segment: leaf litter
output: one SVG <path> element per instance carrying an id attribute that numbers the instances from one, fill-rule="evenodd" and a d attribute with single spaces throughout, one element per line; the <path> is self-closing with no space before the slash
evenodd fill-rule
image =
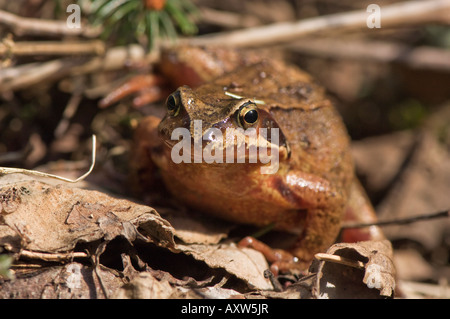
<path id="1" fill-rule="evenodd" d="M 200 244 L 184 245 L 175 243 L 176 232 L 170 223 L 159 215 L 153 208 L 124 199 L 115 198 L 102 192 L 60 185 L 54 186 L 34 180 L 28 180 L 11 184 L 1 184 L 0 192 L 1 208 L 0 242 L 5 252 L 13 255 L 20 268 L 13 267 L 18 281 L 14 286 L 7 284 L 9 288 L 1 290 L 8 294 L 21 291 L 20 274 L 25 272 L 27 260 L 33 260 L 32 268 L 39 264 L 40 273 L 47 271 L 59 273 L 64 273 L 63 267 L 68 267 L 65 263 L 83 257 L 88 261 L 91 257 L 95 270 L 101 265 L 103 270 L 110 267 L 101 264 L 106 250 L 110 255 L 113 250 L 109 245 L 115 245 L 122 239 L 127 242 L 131 251 L 136 244 L 140 246 L 139 253 L 143 251 L 142 246 L 149 246 L 163 248 L 171 252 L 174 263 L 178 254 L 184 253 L 214 269 L 225 269 L 228 277 L 235 276 L 255 289 L 266 289 L 271 287 L 261 274 L 263 269 L 256 266 L 264 260 L 258 252 L 238 250 L 234 244 L 217 246 L 219 245 Z M 238 261 L 243 259 L 247 263 L 256 258 L 255 267 L 246 267 Z M 118 278 L 125 276 L 121 272 L 113 271 Z M 159 256 L 142 256 L 141 260 Z M 136 259 L 136 254 L 124 252 Z M 54 262 L 49 269 L 48 261 Z M 29 288 L 25 282 L 22 288 Z M 222 276 L 224 271 L 218 271 Z M 120 259 L 124 256 L 115 256 Z M 44 286 L 35 289 L 44 289 Z M 159 297 L 166 296 L 162 293 Z M 158 250 L 148 249 L 154 252 Z M 85 269 L 86 265 L 79 269 Z"/>
<path id="2" fill-rule="evenodd" d="M 112 196 L 100 191 L 80 188 L 63 184 L 53 185 L 33 179 L 6 179 L 0 178 L 0 246 L 5 254 L 11 255 L 15 261 L 11 269 L 15 276 L 14 280 L 2 279 L 0 297 L 7 298 L 13 296 L 17 298 L 229 298 L 242 297 L 285 298 L 324 297 L 324 294 L 315 296 L 310 293 L 316 283 L 310 280 L 294 280 L 281 292 L 274 291 L 273 285 L 264 273 L 269 267 L 261 252 L 247 248 L 238 248 L 233 240 L 227 238 L 232 225 L 207 218 L 192 217 L 186 214 L 167 214 L 167 219 L 163 217 L 152 207 Z M 353 248 L 366 259 L 366 254 L 360 252 L 362 248 Z M 327 278 L 329 271 L 321 275 L 316 278 Z M 55 286 L 52 291 L 48 285 Z"/>

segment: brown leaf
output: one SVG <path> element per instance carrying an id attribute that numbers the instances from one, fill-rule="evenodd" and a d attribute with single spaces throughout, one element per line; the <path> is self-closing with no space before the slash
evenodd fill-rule
<path id="1" fill-rule="evenodd" d="M 402 131 L 394 133 L 373 137 L 366 138 L 361 140 L 352 142 L 352 154 L 355 161 L 356 169 L 358 174 L 364 181 L 364 186 L 367 191 L 375 196 L 380 196 L 396 177 L 410 154 L 415 142 L 417 138 L 413 132 L 409 131 Z"/>
<path id="2" fill-rule="evenodd" d="M 385 220 L 398 219 L 444 211 L 450 209 L 450 182 L 450 153 L 447 146 L 443 145 L 435 135 L 428 131 L 424 131 L 406 167 L 399 177 L 389 194 L 378 207 L 379 218 Z M 427 250 L 431 250 L 439 245 L 450 227 L 450 218 L 445 219 L 438 219 L 410 224 L 406 227 L 396 225 L 384 227 L 385 234 L 391 241 L 406 239 L 419 243 Z"/>
<path id="3" fill-rule="evenodd" d="M 175 291 L 175 289 L 166 281 L 160 281 L 154 278 L 151 274 L 147 273 L 142 273 L 137 276 L 129 283 L 124 285 L 119 289 L 115 292 L 112 298 L 117 299 L 166 299 L 171 298 Z"/>
<path id="4" fill-rule="evenodd" d="M 234 226 L 221 220 L 209 218 L 205 216 L 190 215 L 186 215 L 179 213 L 174 214 L 163 215 L 175 229 L 175 236 L 187 244 L 217 244 L 222 240 L 226 238 L 230 229 Z"/>
<path id="5" fill-rule="evenodd" d="M 211 268 L 221 268 L 240 279 L 244 280 L 252 289 L 272 289 L 270 282 L 263 276 L 264 270 L 268 269 L 267 261 L 261 253 L 255 250 L 247 248 L 239 248 L 233 243 L 228 244 L 210 245 L 191 244 L 193 245 L 177 245 L 176 248 L 185 253 L 194 257 L 195 259 L 203 261 Z"/>
<path id="6" fill-rule="evenodd" d="M 109 296 L 121 286 L 123 285 L 123 280 L 112 272 L 99 268 L 95 270 L 88 266 L 75 262 L 60 266 L 55 266 L 37 270 L 26 275 L 17 275 L 15 280 L 1 282 L 0 298 L 31 299 L 39 298 L 46 299 L 74 299 L 105 298 L 105 292 Z"/>
<path id="7" fill-rule="evenodd" d="M 314 296 L 318 298 L 334 299 L 339 298 L 369 298 L 392 297 L 395 287 L 395 268 L 392 259 L 392 248 L 389 241 L 368 241 L 356 243 L 339 243 L 330 247 L 326 254 L 337 256 L 342 261 L 336 262 L 323 260 L 313 265 L 313 270 L 318 273 Z"/>
<path id="8" fill-rule="evenodd" d="M 159 245 L 166 246 L 174 245 L 173 232 L 172 226 L 150 207 L 136 204 L 127 200 L 114 198 L 101 192 L 68 187 L 61 185 L 55 187 L 47 184 L 35 181 L 16 182 L 13 186 L 3 186 L 0 190 L 0 194 L 9 194 L 16 188 L 16 203 L 19 203 L 14 211 L 2 211 L 2 224 L 10 228 L 6 231 L 5 227 L 0 228 L 0 237 L 3 244 L 9 237 L 12 229 L 21 239 L 23 249 L 48 253 L 69 251 L 73 249 L 78 242 L 92 242 L 102 238 L 108 241 L 118 236 L 122 236 L 131 241 L 138 236 L 145 240 L 154 242 Z M 137 231 L 138 227 L 146 236 Z"/>
<path id="9" fill-rule="evenodd" d="M 413 249 L 399 249 L 395 251 L 394 258 L 394 264 L 395 264 L 398 276 L 398 279 L 407 280 L 424 281 L 432 277 L 433 273 L 433 268 L 417 250 Z M 415 267 L 411 267 L 412 264 Z"/>

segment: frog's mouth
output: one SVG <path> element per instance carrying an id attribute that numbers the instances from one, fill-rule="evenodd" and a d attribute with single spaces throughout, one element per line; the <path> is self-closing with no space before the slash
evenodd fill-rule
<path id="1" fill-rule="evenodd" d="M 241 129 L 227 128 L 225 131 L 218 128 L 211 128 L 202 133 L 201 129 L 196 130 L 194 126 L 194 136 L 192 136 L 191 131 L 184 127 L 178 127 L 170 132 L 170 139 L 168 131 L 162 130 L 163 140 L 166 146 L 170 149 L 172 160 L 176 163 L 205 163 L 209 164 L 238 163 L 247 163 L 263 165 L 270 163 L 288 159 L 290 156 L 290 148 L 284 136 L 278 128 L 271 129 L 269 134 L 265 131 L 259 132 L 255 129 L 245 131 Z"/>

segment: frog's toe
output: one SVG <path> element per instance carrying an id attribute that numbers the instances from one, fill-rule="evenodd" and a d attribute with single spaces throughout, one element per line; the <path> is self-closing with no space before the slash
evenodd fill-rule
<path id="1" fill-rule="evenodd" d="M 308 266 L 288 251 L 281 249 L 276 249 L 272 248 L 264 243 L 250 236 L 247 236 L 241 240 L 238 244 L 239 247 L 248 247 L 256 250 L 262 253 L 266 259 L 270 264 L 270 269 L 272 273 L 276 276 L 280 273 L 284 273 L 294 271 L 303 270 L 307 268 Z"/>

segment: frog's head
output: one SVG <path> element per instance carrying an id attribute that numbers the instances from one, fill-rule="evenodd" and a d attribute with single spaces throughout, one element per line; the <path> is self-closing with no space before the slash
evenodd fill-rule
<path id="1" fill-rule="evenodd" d="M 167 114 L 159 125 L 159 132 L 167 146 L 172 147 L 172 157 L 179 155 L 178 159 L 171 158 L 176 162 L 192 160 L 196 164 L 202 156 L 202 162 L 211 163 L 266 163 L 275 156 L 281 160 L 289 158 L 290 154 L 290 149 L 287 141 L 279 126 L 262 102 L 257 100 L 225 93 L 221 87 L 214 91 L 208 86 L 202 86 L 195 90 L 183 85 L 166 99 Z"/>

